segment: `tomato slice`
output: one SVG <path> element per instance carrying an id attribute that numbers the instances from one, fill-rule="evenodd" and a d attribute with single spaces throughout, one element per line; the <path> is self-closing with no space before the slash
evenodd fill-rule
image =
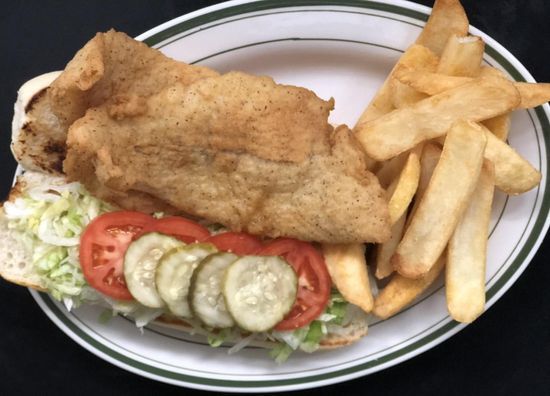
<path id="1" fill-rule="evenodd" d="M 274 329 L 281 331 L 288 330 L 293 330 L 305 326 L 318 317 L 324 310 L 328 304 L 331 287 L 331 279 L 322 255 L 309 243 L 287 238 L 283 238 L 274 240 L 260 250 L 259 255 L 271 255 L 283 257 L 288 263 L 292 265 L 298 276 L 298 289 L 296 301 L 290 312 L 286 316 Z"/>
<path id="2" fill-rule="evenodd" d="M 210 236 L 210 232 L 204 227 L 195 222 L 181 217 L 172 216 L 159 219 L 153 222 L 149 231 L 154 231 L 172 236 L 186 243 L 193 243 L 199 241 L 201 241 Z"/>
<path id="3" fill-rule="evenodd" d="M 133 298 L 126 286 L 123 269 L 124 256 L 128 246 L 131 242 L 148 230 L 154 220 L 151 216 L 139 212 L 125 211 L 105 213 L 94 219 L 87 227 L 81 236 L 79 257 L 83 274 L 88 283 L 97 290 L 110 297 L 120 300 L 132 300 Z"/>
<path id="4" fill-rule="evenodd" d="M 207 238 L 204 242 L 209 242 L 216 246 L 220 251 L 229 252 L 239 255 L 252 255 L 257 253 L 262 248 L 262 244 L 259 239 L 249 234 L 232 232 L 226 232 L 214 235 Z"/>

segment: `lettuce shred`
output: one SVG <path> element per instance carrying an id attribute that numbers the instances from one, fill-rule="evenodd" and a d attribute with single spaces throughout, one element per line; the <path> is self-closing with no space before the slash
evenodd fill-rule
<path id="1" fill-rule="evenodd" d="M 68 309 L 80 305 L 83 299 L 84 289 L 89 288 L 83 276 L 79 262 L 78 246 L 81 234 L 89 222 L 99 215 L 112 209 L 109 205 L 92 196 L 78 183 L 59 182 L 33 186 L 24 195 L 4 204 L 4 210 L 8 223 L 8 227 L 21 233 L 23 242 L 28 250 L 33 252 L 32 259 L 34 268 L 40 276 L 45 286 L 54 298 L 65 303 Z"/>
<path id="2" fill-rule="evenodd" d="M 220 346 L 229 339 L 232 334 L 231 329 L 222 329 L 217 332 L 210 332 L 207 337 L 208 342 L 211 347 L 218 347 Z"/>
<path id="3" fill-rule="evenodd" d="M 293 352 L 294 351 L 289 345 L 284 343 L 280 343 L 270 350 L 270 355 L 275 361 L 276 362 L 280 364 L 285 362 L 290 356 Z"/>
<path id="4" fill-rule="evenodd" d="M 270 354 L 278 363 L 282 363 L 288 359 L 293 351 L 298 349 L 308 353 L 314 352 L 319 348 L 321 340 L 328 332 L 327 325 L 341 325 L 344 321 L 349 304 L 344 299 L 340 293 L 333 289 L 329 302 L 323 314 L 306 326 L 297 329 L 292 331 L 274 331 L 270 334 L 278 343 L 272 350 Z"/>

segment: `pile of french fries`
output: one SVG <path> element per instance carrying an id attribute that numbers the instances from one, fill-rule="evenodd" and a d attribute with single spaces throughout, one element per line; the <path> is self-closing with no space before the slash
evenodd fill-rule
<path id="1" fill-rule="evenodd" d="M 370 258 L 374 263 L 375 277 L 386 284 L 375 297 L 371 291 L 363 245 L 324 245 L 323 250 L 334 284 L 348 301 L 383 319 L 391 317 L 416 299 L 445 271 L 446 301 L 451 317 L 460 322 L 471 323 L 485 310 L 485 275 L 488 232 L 495 187 L 505 193 L 514 195 L 528 191 L 540 183 L 541 175 L 534 167 L 506 143 L 510 126 L 510 111 L 534 107 L 550 101 L 550 84 L 535 84 L 510 81 L 500 70 L 482 65 L 484 45 L 483 39 L 468 34 L 469 22 L 459 0 L 436 0 L 427 24 L 414 44 L 403 54 L 380 89 L 359 119 L 353 131 L 370 159 L 369 166 L 387 192 L 392 230 L 390 240 L 375 246 Z"/>

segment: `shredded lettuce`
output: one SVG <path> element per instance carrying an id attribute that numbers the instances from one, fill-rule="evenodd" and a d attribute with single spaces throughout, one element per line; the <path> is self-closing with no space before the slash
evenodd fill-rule
<path id="1" fill-rule="evenodd" d="M 334 324 L 341 325 L 343 321 L 348 307 L 348 303 L 346 302 L 337 301 L 332 303 L 327 309 L 327 314 L 332 317 L 324 322 L 326 322 Z"/>
<path id="2" fill-rule="evenodd" d="M 65 303 L 68 309 L 80 305 L 83 299 L 83 291 L 87 286 L 80 267 L 78 256 L 78 247 L 80 236 L 89 222 L 99 215 L 112 209 L 109 205 L 93 197 L 78 183 L 69 183 L 61 182 L 34 186 L 23 196 L 4 204 L 4 211 L 8 220 L 8 228 L 19 231 L 22 235 L 22 240 L 26 247 L 33 252 L 32 258 L 34 267 L 40 276 L 45 286 L 54 298 Z"/>
<path id="3" fill-rule="evenodd" d="M 271 356 L 279 363 L 283 362 L 290 356 L 292 352 L 299 349 L 310 354 L 319 348 L 321 340 L 328 332 L 327 326 L 341 325 L 345 320 L 349 305 L 338 291 L 333 290 L 331 294 L 329 302 L 324 312 L 315 320 L 308 325 L 297 329 L 293 331 L 273 331 L 271 335 L 278 343 L 271 352 Z"/>
<path id="4" fill-rule="evenodd" d="M 313 352 L 319 348 L 319 344 L 324 334 L 323 329 L 323 323 L 317 320 L 312 322 L 309 326 L 309 328 L 306 336 L 302 343 L 301 342 L 300 348 L 302 351 L 310 353 Z"/>
<path id="5" fill-rule="evenodd" d="M 277 345 L 269 352 L 269 354 L 275 361 L 276 362 L 280 364 L 285 362 L 290 356 L 293 352 L 293 350 L 289 345 L 284 343 L 281 343 Z"/>
<path id="6" fill-rule="evenodd" d="M 207 337 L 208 342 L 210 346 L 214 347 L 218 347 L 220 346 L 229 339 L 232 334 L 231 329 L 222 329 L 216 332 L 210 332 Z"/>
<path id="7" fill-rule="evenodd" d="M 80 300 L 89 304 L 99 305 L 106 308 L 99 314 L 97 319 L 99 323 L 104 324 L 114 317 L 120 315 L 131 318 L 140 330 L 145 326 L 165 312 L 163 309 L 151 308 L 144 306 L 135 301 L 126 301 L 113 299 L 97 291 L 86 284 L 82 289 L 80 296 Z"/>
<path id="8" fill-rule="evenodd" d="M 104 309 L 101 313 L 98 318 L 99 323 L 104 324 L 106 324 L 114 317 L 113 312 L 111 309 Z"/>
<path id="9" fill-rule="evenodd" d="M 258 335 L 254 333 L 252 333 L 247 336 L 243 338 L 241 338 L 241 340 L 237 342 L 228 350 L 228 354 L 230 355 L 236 353 L 244 348 L 249 345 L 252 341 L 256 339 Z"/>

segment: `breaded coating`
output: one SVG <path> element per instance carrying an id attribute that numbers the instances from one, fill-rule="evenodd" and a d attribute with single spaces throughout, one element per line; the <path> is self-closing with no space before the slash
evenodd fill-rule
<path id="1" fill-rule="evenodd" d="M 111 30 L 105 33 L 99 33 L 84 46 L 67 65 L 63 72 L 33 103 L 33 107 L 26 113 L 33 122 L 14 127 L 22 129 L 16 133 L 17 139 L 13 142 L 16 159 L 32 169 L 38 169 L 51 173 L 60 173 L 62 162 L 65 156 L 65 144 L 68 127 L 76 120 L 84 115 L 88 108 L 109 103 L 114 117 L 117 112 L 117 106 L 123 107 L 125 112 L 136 115 L 142 112 L 144 99 L 177 83 L 187 85 L 202 78 L 219 75 L 216 71 L 203 67 L 190 65 L 168 58 L 159 51 L 133 39 L 123 33 Z"/>
<path id="2" fill-rule="evenodd" d="M 151 211 L 158 202 L 164 202 L 185 213 L 222 224 L 233 230 L 272 237 L 286 236 L 311 241 L 341 243 L 386 241 L 390 233 L 387 202 L 376 177 L 366 170 L 364 154 L 347 127 L 331 128 L 327 118 L 334 103 L 321 100 L 312 92 L 302 88 L 275 84 L 272 79 L 233 72 L 222 76 L 205 78 L 188 85 L 178 83 L 139 102 L 140 112 L 135 111 L 136 103 L 106 103 L 88 110 L 85 116 L 74 122 L 69 131 L 67 158 L 63 167 L 69 179 L 81 181 L 91 192 L 124 208 Z"/>

